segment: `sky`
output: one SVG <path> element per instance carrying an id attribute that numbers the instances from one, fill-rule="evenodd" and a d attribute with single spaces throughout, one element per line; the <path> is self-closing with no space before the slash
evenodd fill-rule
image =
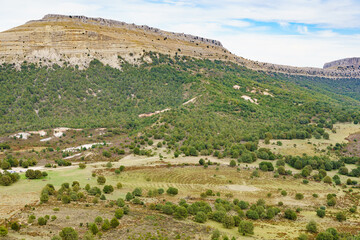
<path id="1" fill-rule="evenodd" d="M 325 62 L 350 57 L 360 57 L 360 0 L 177 0 L 53 0 L 0 0 L 0 32 L 22 24 L 30 20 L 40 19 L 47 14 L 84 15 L 90 17 L 99 17 L 155 27 L 168 31 L 187 33 L 221 41 L 224 47 L 237 55 L 251 60 L 303 67 L 322 67 Z"/>

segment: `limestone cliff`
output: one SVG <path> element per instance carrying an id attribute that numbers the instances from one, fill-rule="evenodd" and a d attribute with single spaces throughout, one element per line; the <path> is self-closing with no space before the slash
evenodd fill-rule
<path id="1" fill-rule="evenodd" d="M 51 65 L 55 63 L 61 66 L 65 63 L 82 68 L 87 67 L 91 60 L 96 59 L 112 67 L 119 68 L 123 60 L 137 65 L 144 56 L 144 52 L 152 51 L 170 55 L 187 56 L 217 60 L 230 61 L 244 66 L 251 69 L 270 72 L 279 72 L 287 74 L 321 76 L 334 78 L 345 77 L 360 77 L 360 71 L 356 69 L 342 68 L 300 68 L 253 61 L 236 56 L 230 52 L 218 41 L 181 33 L 168 32 L 155 28 L 99 18 L 92 18 L 81 16 L 47 15 L 42 19 L 30 21 L 23 25 L 0 33 L 0 63 L 13 63 L 19 66 L 24 61 L 36 63 L 40 65 Z M 144 61 L 151 61 L 151 59 L 144 57 Z"/>

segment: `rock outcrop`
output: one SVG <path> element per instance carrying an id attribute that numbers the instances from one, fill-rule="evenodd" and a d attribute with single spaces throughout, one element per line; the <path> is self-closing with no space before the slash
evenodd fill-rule
<path id="1" fill-rule="evenodd" d="M 323 68 L 325 69 L 332 68 L 349 68 L 356 69 L 360 70 L 360 58 L 356 57 L 352 58 L 347 58 L 334 61 L 327 63 L 325 63 Z"/>
<path id="2" fill-rule="evenodd" d="M 120 68 L 124 60 L 132 64 L 138 64 L 143 61 L 150 62 L 151 60 L 144 53 L 149 51 L 176 56 L 187 56 L 204 59 L 229 61 L 257 71 L 278 72 L 286 74 L 341 78 L 360 77 L 360 70 L 353 68 L 342 67 L 332 68 L 302 68 L 258 62 L 238 57 L 230 52 L 218 41 L 182 33 L 169 32 L 143 25 L 139 26 L 134 24 L 100 18 L 91 18 L 83 16 L 76 16 L 54 15 L 50 14 L 39 20 L 30 21 L 23 25 L 0 33 L 0 63 L 13 63 L 18 67 L 25 61 L 35 63 L 41 66 L 57 64 L 61 66 L 66 64 L 85 69 L 93 59 L 98 59 L 103 63 L 115 68 Z"/>

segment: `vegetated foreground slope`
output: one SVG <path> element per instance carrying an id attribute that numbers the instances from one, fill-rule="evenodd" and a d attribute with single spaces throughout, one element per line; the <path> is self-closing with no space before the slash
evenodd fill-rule
<path id="1" fill-rule="evenodd" d="M 168 124 L 156 124 L 151 127 L 156 131 L 160 131 L 161 138 L 169 134 L 179 141 L 185 139 L 226 139 L 237 142 L 244 140 L 255 140 L 259 138 L 306 138 L 313 134 L 324 134 L 323 128 L 331 128 L 334 122 L 359 121 L 359 101 L 355 86 L 359 84 L 359 79 L 332 80 L 326 79 L 306 78 L 303 83 L 298 76 L 287 76 L 275 73 L 269 74 L 253 71 L 229 62 L 202 60 L 185 57 L 171 57 L 150 52 L 144 55 L 150 58 L 152 63 L 143 62 L 139 65 L 132 65 L 122 59 L 121 70 L 105 66 L 97 60 L 92 61 L 88 69 L 82 70 L 72 67 L 37 67 L 33 64 L 23 64 L 19 72 L 11 65 L 2 65 L 0 69 L 0 81 L 2 86 L 0 90 L 1 134 L 13 132 L 19 130 L 41 129 L 62 126 L 87 128 L 102 127 L 121 127 L 126 132 L 142 129 L 158 121 Z M 168 108 L 172 110 L 146 118 L 140 118 L 139 114 L 155 112 Z M 186 105 L 181 104 L 195 97 L 196 100 Z M 343 86 L 355 89 L 350 94 Z M 336 89 L 340 81 L 345 84 Z M 308 125 L 311 121 L 318 125 Z"/>

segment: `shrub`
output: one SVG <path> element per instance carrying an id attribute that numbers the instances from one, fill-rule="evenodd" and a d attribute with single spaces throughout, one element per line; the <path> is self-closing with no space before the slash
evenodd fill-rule
<path id="1" fill-rule="evenodd" d="M 287 196 L 287 192 L 284 190 L 282 190 L 281 193 L 282 196 Z"/>
<path id="2" fill-rule="evenodd" d="M 323 179 L 324 184 L 325 183 L 331 184 L 332 182 L 332 181 L 331 177 L 327 176 Z"/>
<path id="3" fill-rule="evenodd" d="M 315 221 L 313 220 L 311 220 L 306 226 L 306 230 L 310 232 L 311 233 L 316 233 L 317 231 L 317 225 Z"/>
<path id="4" fill-rule="evenodd" d="M 59 232 L 60 237 L 64 240 L 78 240 L 78 234 L 76 230 L 71 227 L 65 227 L 65 229 L 64 227 L 60 233 Z"/>
<path id="5" fill-rule="evenodd" d="M 79 168 L 81 169 L 85 169 L 86 168 L 86 164 L 84 163 L 79 163 Z"/>
<path id="6" fill-rule="evenodd" d="M 257 211 L 253 210 L 249 210 L 246 212 L 246 216 L 250 219 L 254 220 L 258 220 L 259 219 L 259 215 Z"/>
<path id="7" fill-rule="evenodd" d="M 120 207 L 124 207 L 125 206 L 125 202 L 122 198 L 118 198 L 116 202 L 117 206 Z"/>
<path id="8" fill-rule="evenodd" d="M 4 226 L 0 226 L 0 237 L 5 237 L 8 233 L 8 229 Z"/>
<path id="9" fill-rule="evenodd" d="M 110 223 L 108 219 L 105 219 L 101 227 L 102 230 L 105 231 L 109 230 L 111 227 Z"/>
<path id="10" fill-rule="evenodd" d="M 105 185 L 103 189 L 103 192 L 106 194 L 112 193 L 114 190 L 113 186 L 111 185 Z"/>
<path id="11" fill-rule="evenodd" d="M 222 220 L 223 226 L 226 228 L 230 229 L 234 227 L 235 226 L 235 222 L 233 217 L 228 215 L 225 215 Z"/>
<path id="12" fill-rule="evenodd" d="M 220 240 L 220 235 L 221 237 L 220 232 L 220 231 L 216 229 L 216 230 L 213 231 L 211 238 L 211 240 Z"/>
<path id="13" fill-rule="evenodd" d="M 318 209 L 316 212 L 318 217 L 319 216 L 321 218 L 323 218 L 324 217 L 326 213 L 325 210 L 322 209 Z"/>
<path id="14" fill-rule="evenodd" d="M 308 236 L 307 235 L 302 233 L 302 235 L 301 233 L 297 239 L 298 240 L 308 240 Z"/>
<path id="15" fill-rule="evenodd" d="M 133 196 L 142 196 L 142 189 L 140 188 L 135 188 L 132 193 Z"/>
<path id="16" fill-rule="evenodd" d="M 235 167 L 236 165 L 236 161 L 235 160 L 231 160 L 230 163 L 230 167 Z"/>
<path id="17" fill-rule="evenodd" d="M 186 208 L 182 206 L 180 206 L 176 208 L 174 213 L 174 217 L 178 219 L 184 219 L 188 216 L 188 212 Z"/>
<path id="18" fill-rule="evenodd" d="M 11 224 L 11 229 L 15 231 L 19 231 L 21 226 L 18 222 L 14 222 L 12 223 Z"/>
<path id="19" fill-rule="evenodd" d="M 119 226 L 119 220 L 118 222 L 117 217 L 116 219 L 115 217 L 111 219 L 110 224 L 112 228 L 117 228 L 115 227 Z"/>
<path id="20" fill-rule="evenodd" d="M 327 205 L 330 206 L 335 206 L 336 204 L 336 199 L 333 197 L 331 198 L 327 201 Z"/>
<path id="21" fill-rule="evenodd" d="M 336 214 L 336 218 L 339 222 L 346 221 L 346 216 L 343 212 L 339 212 Z"/>
<path id="22" fill-rule="evenodd" d="M 319 233 L 316 237 L 316 240 L 332 240 L 334 239 L 332 234 L 328 232 L 323 232 Z"/>
<path id="23" fill-rule="evenodd" d="M 105 184 L 106 180 L 107 179 L 103 176 L 98 176 L 97 181 L 97 183 L 101 185 Z"/>
<path id="24" fill-rule="evenodd" d="M 287 209 L 285 212 L 285 218 L 291 220 L 296 220 L 297 218 L 296 212 L 290 209 Z"/>
<path id="25" fill-rule="evenodd" d="M 41 226 L 46 225 L 47 221 L 44 217 L 40 217 L 39 219 L 38 217 L 38 224 Z"/>
<path id="26" fill-rule="evenodd" d="M 63 195 L 61 199 L 61 201 L 65 204 L 69 204 L 71 200 L 70 198 L 71 197 L 67 195 Z"/>
<path id="27" fill-rule="evenodd" d="M 94 221 L 96 221 L 94 222 L 98 224 L 102 223 L 103 219 L 101 218 L 103 217 L 97 216 Z"/>
<path id="28" fill-rule="evenodd" d="M 196 221 L 194 222 L 203 223 L 207 221 L 207 216 L 204 212 L 200 211 L 196 213 L 195 218 L 194 220 Z"/>
<path id="29" fill-rule="evenodd" d="M 99 230 L 96 224 L 95 223 L 91 223 L 90 225 L 89 223 L 89 229 L 93 235 L 96 235 L 99 231 Z"/>
<path id="30" fill-rule="evenodd" d="M 123 183 L 118 182 L 117 185 L 117 189 L 121 189 L 123 187 L 122 184 Z"/>
<path id="31" fill-rule="evenodd" d="M 245 235 L 250 234 L 248 235 L 254 234 L 254 227 L 252 222 L 248 221 L 244 221 L 246 220 L 240 222 L 238 230 L 240 234 Z"/>
<path id="32" fill-rule="evenodd" d="M 301 200 L 305 197 L 304 196 L 302 193 L 298 193 L 295 195 L 295 199 L 300 200 Z"/>
<path id="33" fill-rule="evenodd" d="M 178 189 L 173 187 L 169 187 L 166 192 L 168 193 L 166 194 L 172 195 L 173 195 L 173 196 L 178 194 Z"/>
<path id="34" fill-rule="evenodd" d="M 115 210 L 115 216 L 117 219 L 121 219 L 122 218 L 124 214 L 124 210 L 120 208 L 119 208 Z"/>
<path id="35" fill-rule="evenodd" d="M 42 194 L 41 194 L 40 198 L 40 202 L 43 203 L 44 203 L 48 202 L 49 198 L 49 195 L 44 193 Z"/>

